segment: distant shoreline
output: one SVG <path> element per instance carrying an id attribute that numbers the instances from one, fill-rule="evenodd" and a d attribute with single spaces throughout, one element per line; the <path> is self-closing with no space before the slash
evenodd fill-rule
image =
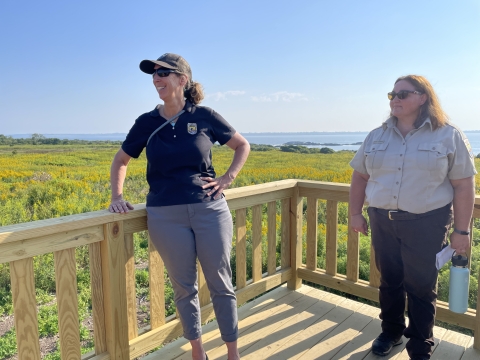
<path id="1" fill-rule="evenodd" d="M 314 131 L 316 132 L 241 132 L 241 134 L 249 136 L 285 136 L 292 135 L 296 136 L 303 135 L 309 136 L 324 135 L 343 135 L 366 134 L 370 131 L 342 131 L 320 132 Z M 128 133 L 95 133 L 91 134 L 79 133 L 77 134 L 40 134 L 48 138 L 70 139 L 81 140 L 83 139 L 88 140 L 92 140 L 102 138 L 104 139 L 109 138 L 120 138 L 124 139 Z M 30 138 L 33 134 L 3 134 L 6 136 L 10 136 L 13 138 Z M 463 133 L 480 133 L 480 130 L 464 130 Z"/>

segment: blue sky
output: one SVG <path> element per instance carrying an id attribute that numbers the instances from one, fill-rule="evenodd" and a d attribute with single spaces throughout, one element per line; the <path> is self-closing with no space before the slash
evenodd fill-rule
<path id="1" fill-rule="evenodd" d="M 161 1 L 39 1 L 1 0 L 0 5 L 0 134 L 29 134 L 104 133 L 127 132 L 139 115 L 152 109 L 160 101 L 149 76 L 139 71 L 140 60 L 156 58 L 166 52 L 178 53 L 185 57 L 192 67 L 194 80 L 203 84 L 207 97 L 202 104 L 213 108 L 241 132 L 290 131 L 366 131 L 378 126 L 389 114 L 387 95 L 398 75 L 422 74 L 431 81 L 452 121 L 465 130 L 480 129 L 480 2 L 476 0 L 439 1 L 423 0 L 382 1 L 378 0 L 296 1 Z"/>

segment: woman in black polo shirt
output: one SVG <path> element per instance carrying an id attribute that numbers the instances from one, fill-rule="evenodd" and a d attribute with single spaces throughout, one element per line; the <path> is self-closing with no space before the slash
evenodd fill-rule
<path id="1" fill-rule="evenodd" d="M 175 301 L 184 330 L 184 336 L 191 342 L 193 359 L 207 359 L 201 340 L 201 317 L 198 296 L 196 262 L 197 256 L 204 272 L 222 337 L 228 347 L 228 359 L 239 359 L 237 344 L 238 331 L 237 324 L 236 299 L 231 280 L 230 257 L 233 228 L 231 215 L 222 192 L 232 183 L 248 157 L 250 147 L 245 138 L 234 130 L 222 117 L 210 108 L 197 106 L 203 98 L 202 86 L 193 80 L 189 64 L 179 55 L 167 53 L 156 60 L 145 60 L 140 63 L 140 70 L 153 76 L 153 83 L 164 104 L 140 116 L 131 129 L 113 161 L 111 169 L 112 199 L 109 208 L 111 212 L 123 213 L 133 209 L 132 205 L 123 199 L 122 192 L 128 162 L 133 157 L 137 159 L 145 147 L 147 158 L 147 179 L 150 189 L 147 198 L 148 227 L 151 239 L 162 256 L 174 289 Z M 233 161 L 225 174 L 217 178 L 212 163 L 211 147 L 217 141 L 234 149 Z"/>

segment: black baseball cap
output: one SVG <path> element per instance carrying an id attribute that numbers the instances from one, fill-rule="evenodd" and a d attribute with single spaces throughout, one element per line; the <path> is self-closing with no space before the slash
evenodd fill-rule
<path id="1" fill-rule="evenodd" d="M 158 65 L 165 68 L 175 70 L 179 73 L 187 75 L 191 82 L 192 74 L 190 66 L 184 58 L 179 55 L 171 53 L 165 53 L 156 60 L 145 60 L 141 61 L 139 66 L 140 70 L 148 74 L 153 74 L 155 65 Z"/>

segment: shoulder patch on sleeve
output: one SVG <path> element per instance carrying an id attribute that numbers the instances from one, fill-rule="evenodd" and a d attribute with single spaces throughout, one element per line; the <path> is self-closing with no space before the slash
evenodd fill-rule
<path id="1" fill-rule="evenodd" d="M 463 138 L 465 139 L 463 140 L 471 158 L 474 158 L 474 156 L 472 148 L 467 138 Z"/>

